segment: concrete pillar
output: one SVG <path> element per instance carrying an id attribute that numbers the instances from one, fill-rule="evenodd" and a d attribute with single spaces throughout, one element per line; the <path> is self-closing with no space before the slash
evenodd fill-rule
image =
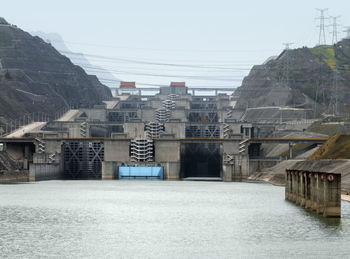
<path id="1" fill-rule="evenodd" d="M 29 168 L 29 180 L 28 178 L 29 182 L 35 182 L 35 168 L 31 166 Z"/>
<path id="2" fill-rule="evenodd" d="M 322 214 L 325 215 L 327 210 L 326 210 L 328 203 L 329 198 L 328 195 L 329 197 L 328 186 L 328 181 L 326 176 L 325 174 L 325 179 L 323 179 L 323 207 Z"/>
<path id="3" fill-rule="evenodd" d="M 284 199 L 289 200 L 290 185 L 289 182 L 289 170 L 286 170 L 286 186 L 284 194 Z"/>
<path id="4" fill-rule="evenodd" d="M 318 173 L 318 180 L 317 191 L 318 195 L 317 196 L 318 200 L 317 204 L 317 208 L 316 212 L 319 214 L 323 214 L 324 202 L 324 188 L 323 183 L 325 176 L 325 174 Z"/>
<path id="5" fill-rule="evenodd" d="M 297 174 L 298 178 L 297 176 L 298 183 L 297 181 L 298 186 L 297 184 L 298 189 L 297 198 L 297 204 L 301 205 L 302 195 L 302 172 L 298 172 Z"/>
<path id="6" fill-rule="evenodd" d="M 293 199 L 293 182 L 292 182 L 293 180 L 292 175 L 292 171 L 289 171 L 289 192 L 288 196 L 290 201 L 294 200 Z"/>
<path id="7" fill-rule="evenodd" d="M 311 208 L 312 210 L 316 210 L 317 206 L 317 173 L 311 173 Z"/>
<path id="8" fill-rule="evenodd" d="M 117 162 L 107 161 L 103 161 L 102 164 L 102 180 L 107 180 L 118 179 L 117 172 L 118 168 L 118 164 Z"/>
<path id="9" fill-rule="evenodd" d="M 297 200 L 298 190 L 298 186 L 297 175 L 296 171 L 293 171 L 293 199 L 292 199 L 295 203 Z"/>
<path id="10" fill-rule="evenodd" d="M 305 177 L 305 173 L 303 172 L 301 172 L 299 173 L 300 177 L 300 185 L 299 185 L 300 187 L 299 192 L 300 190 L 299 198 L 299 202 L 301 206 L 305 206 L 305 179 L 304 181 Z"/>
<path id="11" fill-rule="evenodd" d="M 340 173 L 339 175 L 333 174 L 329 174 L 331 175 L 328 175 L 324 182 L 324 205 L 323 216 L 328 217 L 340 217 L 341 215 L 341 198 L 340 200 L 341 192 L 341 184 Z"/>
<path id="12" fill-rule="evenodd" d="M 307 209 L 311 208 L 311 182 L 310 184 L 311 178 L 311 173 L 307 172 L 305 174 L 305 197 L 306 195 L 305 200 L 305 208 Z"/>
<path id="13" fill-rule="evenodd" d="M 293 144 L 291 143 L 289 143 L 289 159 L 292 159 L 293 157 Z"/>
<path id="14" fill-rule="evenodd" d="M 234 165 L 232 164 L 223 164 L 223 181 L 228 182 L 232 182 L 233 179 L 236 180 L 234 174 L 233 176 L 234 169 Z"/>

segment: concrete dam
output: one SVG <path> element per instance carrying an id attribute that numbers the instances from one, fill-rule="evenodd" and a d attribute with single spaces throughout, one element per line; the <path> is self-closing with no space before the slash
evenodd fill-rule
<path id="1" fill-rule="evenodd" d="M 155 89 L 135 88 L 135 84 L 123 81 L 113 100 L 105 101 L 103 105 L 97 105 L 92 108 L 71 109 L 56 118 L 43 123 L 34 122 L 36 127 L 25 126 L 0 138 L 0 161 L 9 161 L 12 166 L 5 167 L 1 170 L 16 173 L 20 172 L 28 177 L 28 181 L 54 179 L 163 179 L 167 180 L 190 179 L 207 179 L 229 181 L 247 179 L 250 170 L 255 170 L 256 165 L 279 163 L 279 159 L 263 158 L 261 150 L 262 143 L 287 143 L 291 147 L 296 143 L 322 144 L 327 140 L 323 138 L 299 139 L 266 138 L 277 125 L 250 123 L 238 120 L 242 114 L 234 109 L 235 97 L 227 93 L 233 90 L 216 88 L 210 89 L 190 89 L 182 82 L 173 82 L 169 87 L 160 87 L 157 94 L 144 94 Z M 196 95 L 202 92 L 206 95 Z M 290 151 L 290 157 L 294 156 Z"/>

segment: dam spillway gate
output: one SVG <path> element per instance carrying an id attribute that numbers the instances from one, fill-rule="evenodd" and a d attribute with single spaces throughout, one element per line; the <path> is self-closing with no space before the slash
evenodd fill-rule
<path id="1" fill-rule="evenodd" d="M 64 177 L 68 179 L 102 179 L 102 162 L 104 159 L 104 145 L 103 141 L 67 141 L 62 143 Z"/>
<path id="2" fill-rule="evenodd" d="M 181 143 L 180 152 L 181 165 L 180 174 L 180 178 L 196 177 L 215 178 L 220 178 L 222 174 L 222 145 L 219 143 Z"/>

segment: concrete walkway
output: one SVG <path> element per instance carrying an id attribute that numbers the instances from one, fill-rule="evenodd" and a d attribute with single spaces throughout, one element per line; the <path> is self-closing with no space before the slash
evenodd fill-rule
<path id="1" fill-rule="evenodd" d="M 27 133 L 33 131 L 39 130 L 44 126 L 45 126 L 47 122 L 33 122 L 33 123 L 23 126 L 19 128 L 10 134 L 5 137 L 8 138 L 13 138 L 22 137 Z"/>
<path id="2" fill-rule="evenodd" d="M 79 110 L 72 109 L 68 111 L 62 116 L 58 119 L 55 121 L 73 121 L 74 118 L 79 114 Z"/>

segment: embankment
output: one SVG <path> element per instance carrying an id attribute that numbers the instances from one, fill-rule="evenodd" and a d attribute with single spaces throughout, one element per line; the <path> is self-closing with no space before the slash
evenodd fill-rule
<path id="1" fill-rule="evenodd" d="M 18 183 L 21 182 L 28 182 L 29 180 L 29 172 L 28 170 L 24 170 L 20 171 L 19 170 L 13 171 L 7 171 L 4 170 L 0 171 L 0 184 Z"/>
<path id="2" fill-rule="evenodd" d="M 350 195 L 350 159 L 342 159 L 332 160 L 328 159 L 326 160 L 287 160 L 280 163 L 273 167 L 265 169 L 260 172 L 256 172 L 252 174 L 248 177 L 249 180 L 253 180 L 264 181 L 275 185 L 284 186 L 285 184 L 285 170 L 288 169 L 308 170 L 313 171 L 330 172 L 334 172 L 341 173 L 342 195 Z M 350 196 L 348 196 L 348 200 L 350 201 Z M 346 197 L 341 197 L 345 200 Z"/>

